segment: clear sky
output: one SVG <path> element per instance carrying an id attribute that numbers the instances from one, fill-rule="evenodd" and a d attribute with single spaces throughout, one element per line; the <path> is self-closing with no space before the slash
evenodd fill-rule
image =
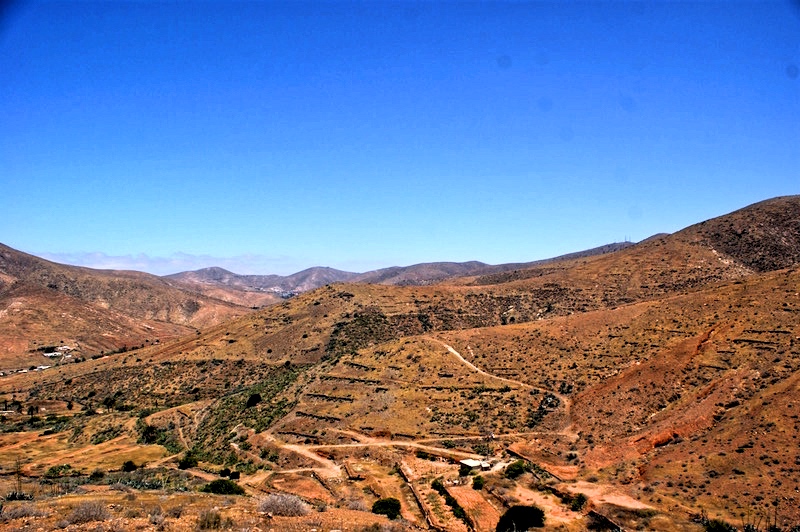
<path id="1" fill-rule="evenodd" d="M 479 260 L 490 263 L 529 261 L 680 228 L 777 195 L 800 194 L 800 4 L 792 1 L 576 2 L 554 2 L 181 2 L 1 2 L 0 15 L 0 242 L 23 251 L 73 264 L 136 269 L 162 274 L 216 265 L 241 273 L 290 273 L 319 264 L 354 271 L 422 262 Z"/>

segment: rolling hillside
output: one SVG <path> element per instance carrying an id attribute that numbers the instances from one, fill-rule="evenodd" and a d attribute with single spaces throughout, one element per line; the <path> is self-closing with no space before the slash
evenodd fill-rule
<path id="1" fill-rule="evenodd" d="M 419 286 L 348 283 L 330 284 L 173 340 L 94 360 L 0 378 L 0 400 L 19 403 L 19 411 L 4 418 L 0 444 L 9 446 L 0 463 L 8 471 L 17 457 L 28 457 L 24 470 L 29 479 L 42 478 L 51 467 L 69 460 L 87 476 L 100 462 L 111 472 L 132 456 L 146 456 L 154 475 L 178 475 L 177 462 L 188 453 L 201 463 L 189 473 L 196 479 L 214 479 L 223 466 L 240 471 L 240 483 L 252 494 L 271 492 L 293 493 L 326 510 L 312 515 L 332 528 L 353 508 L 361 515 L 380 497 L 398 497 L 407 527 L 467 530 L 450 501 L 458 501 L 473 529 L 493 530 L 501 513 L 514 504 L 531 501 L 545 509 L 550 529 L 573 530 L 597 529 L 701 530 L 701 520 L 716 517 L 738 525 L 770 522 L 784 530 L 800 522 L 800 421 L 800 270 L 798 266 L 800 196 L 766 201 L 715 219 L 614 251 Z M 473 491 L 455 461 L 465 458 L 486 458 L 495 470 L 480 472 L 487 486 Z M 35 421 L 21 413 L 32 407 L 47 407 L 54 417 Z M 526 465 L 517 478 L 503 471 L 518 458 Z M 312 526 L 308 517 L 283 522 L 284 526 Z M 441 477 L 450 500 L 430 486 Z M 587 498 L 587 506 L 574 504 L 577 493 Z"/>
<path id="2" fill-rule="evenodd" d="M 66 345 L 73 348 L 74 355 L 83 357 L 177 337 L 245 313 L 249 309 L 173 286 L 159 277 L 139 272 L 96 270 L 53 263 L 0 245 L 0 365 L 4 370 L 42 364 L 47 361 L 37 349 L 45 347 Z"/>

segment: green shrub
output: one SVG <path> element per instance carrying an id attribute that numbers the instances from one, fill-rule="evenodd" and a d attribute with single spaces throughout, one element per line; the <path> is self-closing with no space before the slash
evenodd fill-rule
<path id="1" fill-rule="evenodd" d="M 68 464 L 63 464 L 50 467 L 44 474 L 45 478 L 56 478 L 68 475 L 72 472 L 72 467 Z"/>
<path id="2" fill-rule="evenodd" d="M 485 481 L 484 477 L 478 475 L 473 478 L 472 488 L 476 490 L 480 490 L 484 487 L 485 483 Z"/>
<path id="3" fill-rule="evenodd" d="M 235 482 L 227 479 L 217 479 L 209 483 L 201 489 L 202 492 L 225 495 L 245 495 L 245 490 Z"/>
<path id="4" fill-rule="evenodd" d="M 514 479 L 520 476 L 531 469 L 529 465 L 525 461 L 521 460 L 517 460 L 507 466 L 504 473 L 506 477 L 510 479 Z"/>
<path id="5" fill-rule="evenodd" d="M 436 456 L 430 454 L 423 450 L 417 450 L 415 454 L 417 458 L 425 460 L 435 461 L 436 460 Z"/>
<path id="6" fill-rule="evenodd" d="M 401 505 L 398 499 L 390 497 L 391 498 L 386 498 L 380 499 L 373 504 L 372 509 L 372 513 L 385 515 L 391 519 L 396 519 L 400 514 Z"/>
<path id="7" fill-rule="evenodd" d="M 483 456 L 487 456 L 491 455 L 492 451 L 491 446 L 487 443 L 479 443 L 472 445 L 472 449 L 478 454 Z"/>
<path id="8" fill-rule="evenodd" d="M 579 493 L 571 498 L 570 505 L 570 509 L 573 511 L 578 512 L 582 510 L 586 504 L 588 500 L 585 494 Z"/>
<path id="9" fill-rule="evenodd" d="M 190 451 L 187 451 L 184 455 L 178 462 L 178 468 L 182 470 L 193 468 L 198 466 L 198 459 L 196 455 Z"/>
<path id="10" fill-rule="evenodd" d="M 724 521 L 717 519 L 712 519 L 704 522 L 704 532 L 736 532 L 737 529 L 733 526 Z"/>
<path id="11" fill-rule="evenodd" d="M 126 460 L 122 465 L 121 470 L 124 472 L 132 472 L 139 468 L 138 467 L 133 461 L 129 460 Z"/>
<path id="12" fill-rule="evenodd" d="M 544 511 L 535 505 L 531 506 L 517 505 L 510 508 L 501 518 L 496 527 L 496 532 L 513 532 L 527 530 L 530 528 L 540 528 L 544 527 L 545 516 Z"/>

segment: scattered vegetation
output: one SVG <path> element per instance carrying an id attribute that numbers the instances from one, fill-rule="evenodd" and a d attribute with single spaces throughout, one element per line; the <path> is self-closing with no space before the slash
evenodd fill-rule
<path id="1" fill-rule="evenodd" d="M 174 454 L 181 452 L 184 448 L 177 436 L 174 424 L 171 421 L 166 427 L 158 427 L 153 425 L 149 425 L 141 418 L 137 420 L 136 428 L 140 434 L 138 441 L 139 443 L 160 445 L 164 447 L 170 452 Z"/>
<path id="2" fill-rule="evenodd" d="M 232 519 L 228 518 L 223 518 L 219 511 L 215 509 L 211 509 L 207 510 L 203 510 L 198 517 L 197 530 L 214 530 L 231 528 L 234 524 Z"/>
<path id="3" fill-rule="evenodd" d="M 583 493 L 579 493 L 574 495 L 569 493 L 565 493 L 560 495 L 561 502 L 569 507 L 572 511 L 579 512 L 584 509 L 589 499 Z"/>
<path id="4" fill-rule="evenodd" d="M 44 478 L 52 479 L 70 475 L 72 474 L 76 475 L 80 473 L 71 469 L 73 468 L 68 464 L 61 465 L 52 466 L 44 473 Z"/>
<path id="5" fill-rule="evenodd" d="M 250 428 L 257 432 L 265 430 L 276 420 L 285 415 L 292 408 L 293 403 L 277 396 L 295 381 L 302 368 L 290 365 L 281 365 L 271 368 L 265 378 L 255 385 L 233 390 L 214 402 L 198 427 L 195 440 L 198 444 L 194 451 L 200 459 L 219 464 L 225 463 L 230 453 L 230 448 L 228 440 L 231 429 L 238 425 Z M 248 407 L 249 398 L 257 394 L 263 399 L 256 404 Z"/>
<path id="6" fill-rule="evenodd" d="M 183 470 L 198 467 L 198 459 L 195 453 L 190 450 L 185 453 L 178 461 L 178 468 Z"/>
<path id="7" fill-rule="evenodd" d="M 456 499 L 448 492 L 441 478 L 437 478 L 432 482 L 431 487 L 445 499 L 445 503 L 450 507 L 451 511 L 455 517 L 462 520 L 469 528 L 473 527 L 465 510 L 460 505 Z"/>
<path id="8" fill-rule="evenodd" d="M 799 510 L 784 497 L 798 490 L 798 453 L 794 437 L 800 428 L 794 391 L 800 362 L 797 331 L 797 267 L 758 277 L 717 257 L 696 241 L 680 246 L 653 241 L 633 250 L 639 253 L 581 261 L 578 274 L 564 264 L 501 274 L 516 285 L 387 287 L 325 287 L 309 299 L 306 295 L 235 321 L 224 338 L 209 329 L 171 351 L 168 343 L 157 353 L 144 348 L 131 354 L 37 374 L 6 377 L 0 431 L 13 452 L 26 457 L 25 476 L 3 472 L 8 501 L 65 494 L 88 482 L 111 485 L 134 498 L 133 489 L 194 490 L 204 482 L 173 468 L 144 468 L 162 450 L 133 446 L 128 428 L 135 420 L 139 445 L 161 445 L 177 457 L 180 470 L 201 465 L 231 481 L 263 469 L 317 468 L 308 457 L 289 452 L 257 433 L 277 422 L 275 440 L 331 446 L 349 439 L 342 429 L 353 429 L 375 439 L 439 440 L 441 447 L 487 455 L 511 443 L 509 437 L 533 427 L 540 436 L 525 454 L 557 474 L 563 464 L 578 469 L 578 477 L 607 487 L 646 479 L 636 497 L 657 510 L 603 509 L 607 518 L 631 528 L 647 529 L 650 521 L 673 519 L 667 505 L 710 504 L 722 519 L 734 522 L 752 499 L 773 505 L 771 522 L 735 522 L 741 532 L 785 532 Z M 435 511 L 466 515 L 448 490 L 475 516 L 471 500 L 498 498 L 506 507 L 522 500 L 516 490 L 552 488 L 566 508 L 585 513 L 587 497 L 558 492 L 556 480 L 536 464 L 519 459 L 501 475 L 471 477 L 475 493 L 434 481 L 435 494 L 424 490 Z M 72 464 L 52 465 L 60 454 L 40 455 L 66 442 L 75 449 L 116 439 L 102 450 L 125 447 L 125 454 L 83 460 L 79 452 L 69 453 Z M 622 462 L 615 454 L 623 443 L 640 451 L 641 460 Z M 50 354 L 62 343 L 54 335 L 30 344 Z M 446 352 L 444 341 L 477 367 L 493 376 L 477 373 Z M 165 513 L 145 510 L 144 503 L 130 512 L 147 513 L 151 525 L 162 526 Z M 328 458 L 339 464 L 362 451 L 335 449 Z M 734 526 L 719 518 L 701 524 L 709 530 L 734 530 Z M 383 492 L 377 488 L 351 506 L 362 510 Z M 435 475 L 456 469 L 441 462 L 420 465 Z M 591 465 L 598 452 L 608 457 L 608 467 L 594 472 Z M 356 495 L 333 487 L 337 507 Z M 34 508 L 7 501 L 4 516 Z M 416 456 L 436 462 L 446 453 L 419 450 Z M 309 507 L 300 499 L 289 497 L 272 505 Z M 750 238 L 758 224 L 745 224 L 735 237 Z M 220 528 L 225 522 L 217 511 L 216 525 L 211 513 L 206 528 Z M 568 423 L 579 433 L 576 440 L 562 437 Z M 228 489 L 210 484 L 205 491 L 228 494 Z M 381 456 L 374 469 L 395 463 Z M 516 482 L 529 471 L 532 482 Z M 655 434 L 654 426 L 675 428 Z M 15 442 L 31 436 L 40 443 Z M 378 474 L 353 468 L 356 475 Z"/>

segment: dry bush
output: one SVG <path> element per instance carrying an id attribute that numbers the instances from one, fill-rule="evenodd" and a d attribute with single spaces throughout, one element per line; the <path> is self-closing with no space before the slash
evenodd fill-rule
<path id="1" fill-rule="evenodd" d="M 201 512 L 198 519 L 197 530 L 212 530 L 221 528 L 222 524 L 222 518 L 219 512 L 213 509 L 211 510 L 206 510 Z"/>
<path id="2" fill-rule="evenodd" d="M 38 509 L 34 506 L 30 504 L 23 504 L 21 505 L 8 507 L 4 508 L 0 514 L 0 522 L 3 522 L 15 519 L 34 517 L 43 517 L 47 515 L 44 511 Z"/>
<path id="3" fill-rule="evenodd" d="M 148 510 L 148 517 L 149 523 L 158 526 L 163 525 L 166 518 L 160 505 L 156 505 Z"/>
<path id="4" fill-rule="evenodd" d="M 79 504 L 75 507 L 70 515 L 65 520 L 70 524 L 81 524 L 96 521 L 103 521 L 109 519 L 110 515 L 103 501 L 87 501 Z"/>
<path id="5" fill-rule="evenodd" d="M 138 508 L 128 508 L 123 512 L 123 516 L 128 519 L 133 519 L 141 517 L 141 510 Z"/>
<path id="6" fill-rule="evenodd" d="M 129 529 L 126 524 L 124 520 L 119 519 L 111 522 L 105 530 L 107 532 L 129 532 Z M 100 526 L 102 525 L 97 525 Z"/>
<path id="7" fill-rule="evenodd" d="M 273 515 L 291 517 L 302 516 L 308 514 L 310 510 L 309 506 L 297 496 L 285 494 L 272 494 L 259 502 L 258 507 L 258 511 L 264 513 L 269 513 Z"/>
<path id="8" fill-rule="evenodd" d="M 228 529 L 234 527 L 234 521 L 230 518 L 223 518 L 219 512 L 215 509 L 211 509 L 209 510 L 205 510 L 200 513 L 197 526 L 197 530 L 205 530 Z"/>
<path id="9" fill-rule="evenodd" d="M 369 512 L 370 510 L 369 506 L 362 500 L 358 499 L 354 499 L 349 501 L 347 507 L 348 509 L 353 510 L 365 512 Z"/>
<path id="10" fill-rule="evenodd" d="M 401 523 L 391 523 L 387 524 L 385 523 L 381 524 L 375 523 L 361 528 L 359 532 L 404 532 L 409 529 L 403 524 Z"/>

